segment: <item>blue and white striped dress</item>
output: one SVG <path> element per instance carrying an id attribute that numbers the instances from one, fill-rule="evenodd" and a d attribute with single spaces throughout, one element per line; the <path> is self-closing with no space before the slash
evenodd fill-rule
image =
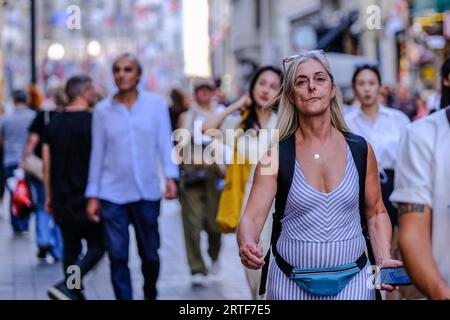
<path id="1" fill-rule="evenodd" d="M 297 160 L 292 185 L 287 199 L 284 217 L 282 221 L 282 231 L 277 246 L 278 252 L 288 263 L 297 268 L 312 268 L 331 267 L 355 262 L 366 249 L 366 244 L 361 227 L 359 209 L 359 180 L 357 170 L 351 152 L 348 146 L 347 151 L 347 162 L 344 178 L 340 185 L 330 193 L 321 193 L 317 191 L 308 184 Z M 267 299 L 278 300 L 375 300 L 375 292 L 368 284 L 371 273 L 370 262 L 367 262 L 366 268 L 356 275 L 346 287 L 336 296 L 323 297 L 313 296 L 302 289 L 279 269 L 274 259 L 270 265 L 268 291 Z"/>

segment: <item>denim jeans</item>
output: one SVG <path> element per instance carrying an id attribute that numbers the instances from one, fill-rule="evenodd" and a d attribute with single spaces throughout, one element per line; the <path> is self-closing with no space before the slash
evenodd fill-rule
<path id="1" fill-rule="evenodd" d="M 129 251 L 129 223 L 133 224 L 135 231 L 139 254 L 142 262 L 141 268 L 144 279 L 144 294 L 146 299 L 151 300 L 155 300 L 157 295 L 156 283 L 158 278 L 160 266 L 160 262 L 158 251 L 160 244 L 158 225 L 158 219 L 160 208 L 160 201 L 142 201 L 121 205 L 112 203 L 108 201 L 101 201 L 101 215 L 104 226 L 105 242 L 110 261 L 112 282 L 116 298 L 119 300 L 133 300 L 130 271 L 128 267 Z"/>
<path id="2" fill-rule="evenodd" d="M 39 180 L 33 177 L 29 177 L 28 179 L 32 196 L 36 209 L 36 241 L 38 247 L 50 246 L 52 248 L 51 255 L 56 259 L 61 260 L 63 257 L 63 241 L 61 231 L 59 227 L 55 222 L 52 216 L 44 210 L 45 204 L 45 189 L 43 183 Z"/>

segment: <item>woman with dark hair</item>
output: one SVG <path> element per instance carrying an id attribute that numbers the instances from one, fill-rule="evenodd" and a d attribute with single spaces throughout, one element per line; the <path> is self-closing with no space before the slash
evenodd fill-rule
<path id="1" fill-rule="evenodd" d="M 346 122 L 350 130 L 354 133 L 363 136 L 372 145 L 378 162 L 383 200 L 385 206 L 388 212 L 393 227 L 398 226 L 398 222 L 397 212 L 388 199 L 393 190 L 394 172 L 396 161 L 396 153 L 402 132 L 410 122 L 407 116 L 400 111 L 392 108 L 388 108 L 379 102 L 379 97 L 382 86 L 380 73 L 378 69 L 375 65 L 368 64 L 358 66 L 355 71 L 352 80 L 352 84 L 355 95 L 361 103 L 361 108 L 345 116 Z"/>
<path id="2" fill-rule="evenodd" d="M 219 218 L 222 211 L 235 215 L 239 215 L 247 202 L 253 181 L 254 172 L 259 155 L 265 152 L 257 140 L 261 129 L 275 129 L 277 121 L 277 115 L 269 105 L 277 98 L 282 82 L 282 71 L 274 66 L 265 66 L 256 70 L 250 82 L 248 93 L 227 108 L 220 114 L 211 117 L 203 124 L 203 131 L 220 128 L 223 132 L 227 129 L 242 129 L 245 133 L 238 137 L 234 154 L 245 155 L 247 162 L 241 165 L 234 162 L 228 166 L 225 184 L 225 191 L 222 195 L 219 207 Z M 261 270 L 251 270 L 246 267 L 245 271 L 252 295 L 254 299 L 265 299 L 265 295 L 259 295 L 261 275 Z M 269 215 L 262 232 L 259 242 L 267 253 L 270 243 L 271 227 L 272 223 L 271 216 Z M 235 201 L 230 201 L 224 194 L 228 190 L 234 189 L 243 186 L 239 197 L 235 193 L 231 196 L 240 198 Z M 230 203 L 238 203 L 238 207 L 233 207 Z M 219 226 L 223 227 L 218 219 Z"/>
<path id="3" fill-rule="evenodd" d="M 169 112 L 171 122 L 172 130 L 176 130 L 178 127 L 178 120 L 181 114 L 186 111 L 189 107 L 190 101 L 189 102 L 189 97 L 184 94 L 182 90 L 175 88 L 170 91 L 170 96 L 172 103 L 170 107 Z"/>

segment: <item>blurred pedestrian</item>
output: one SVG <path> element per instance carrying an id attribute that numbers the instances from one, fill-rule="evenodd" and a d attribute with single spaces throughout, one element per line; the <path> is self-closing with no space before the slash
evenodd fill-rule
<path id="1" fill-rule="evenodd" d="M 31 83 L 28 87 L 28 104 L 29 108 L 34 109 L 32 110 L 38 111 L 41 107 L 43 103 L 44 99 L 44 94 L 40 91 L 35 83 Z"/>
<path id="2" fill-rule="evenodd" d="M 82 279 L 98 263 L 105 251 L 101 225 L 89 221 L 86 211 L 86 199 L 84 195 L 87 183 L 91 145 L 91 123 L 92 115 L 89 109 L 97 100 L 97 96 L 91 78 L 83 75 L 70 78 L 66 85 L 66 92 L 69 102 L 62 112 L 54 116 L 46 130 L 43 149 L 46 195 L 46 210 L 53 213 L 55 219 L 61 229 L 64 241 L 63 268 L 65 279 L 47 290 L 49 297 L 56 300 L 84 300 L 85 296 L 83 290 Z M 72 274 L 74 266 L 79 268 L 80 287 L 73 288 L 69 278 Z M 87 250 L 83 253 L 82 240 L 86 240 Z"/>
<path id="3" fill-rule="evenodd" d="M 359 65 L 355 71 L 352 80 L 352 85 L 355 95 L 361 103 L 361 108 L 350 114 L 345 117 L 346 122 L 349 128 L 352 132 L 365 138 L 372 145 L 377 161 L 380 178 L 383 201 L 389 215 L 393 230 L 398 224 L 397 211 L 389 201 L 389 197 L 393 190 L 394 178 L 395 174 L 394 170 L 396 163 L 396 154 L 401 135 L 410 122 L 407 116 L 400 111 L 382 105 L 379 100 L 380 92 L 382 85 L 380 73 L 377 67 L 372 65 Z"/>
<path id="4" fill-rule="evenodd" d="M 390 199 L 398 205 L 399 217 L 399 236 L 401 252 L 409 275 L 414 283 L 427 298 L 450 300 L 450 254 L 449 250 L 450 238 L 450 168 L 449 164 L 450 154 L 450 106 L 446 106 L 450 101 L 450 70 L 450 59 L 447 59 L 442 68 L 442 110 L 416 122 L 409 126 L 402 138 L 398 153 L 395 182 L 395 189 Z"/>
<path id="5" fill-rule="evenodd" d="M 189 97 L 185 94 L 184 94 L 182 90 L 175 88 L 171 90 L 170 95 L 172 103 L 170 107 L 169 112 L 171 123 L 172 130 L 176 130 L 178 127 L 178 121 L 181 114 L 186 111 L 189 107 L 190 102 Z"/>
<path id="6" fill-rule="evenodd" d="M 415 121 L 427 116 L 428 115 L 430 111 L 427 106 L 427 102 L 425 98 L 423 98 L 420 94 L 416 94 L 414 98 L 414 103 L 416 110 L 416 114 L 413 120 Z"/>
<path id="7" fill-rule="evenodd" d="M 56 111 L 39 111 L 28 130 L 29 133 L 27 143 L 25 147 L 21 161 L 20 167 L 24 169 L 29 175 L 29 179 L 35 205 L 36 221 L 36 238 L 38 249 L 37 257 L 45 263 L 48 253 L 57 261 L 62 259 L 63 251 L 63 243 L 60 229 L 55 223 L 51 215 L 45 211 L 45 202 L 46 198 L 43 180 L 42 161 L 42 147 L 45 130 L 51 120 L 57 113 Z"/>
<path id="8" fill-rule="evenodd" d="M 3 162 L 5 179 L 7 179 L 14 176 L 14 171 L 18 168 L 21 161 L 23 152 L 27 141 L 29 127 L 36 115 L 35 111 L 31 110 L 27 103 L 28 101 L 28 94 L 23 90 L 16 90 L 12 93 L 15 108 L 12 113 L 4 118 L 2 122 L 0 133 L 2 143 L 4 150 L 4 157 Z M 29 217 L 23 218 L 16 217 L 13 213 L 11 204 L 10 209 L 11 223 L 13 228 L 13 232 L 18 235 L 28 231 L 29 227 Z"/>
<path id="9" fill-rule="evenodd" d="M 171 160 L 171 151 L 173 147 L 168 106 L 160 96 L 138 89 L 138 84 L 142 75 L 142 67 L 136 56 L 129 54 L 123 54 L 114 61 L 112 69 L 118 91 L 115 95 L 100 102 L 94 110 L 92 128 L 93 140 L 88 183 L 86 195 L 89 199 L 87 209 L 90 219 L 95 222 L 103 221 L 106 246 L 110 261 L 112 283 L 116 298 L 120 300 L 129 300 L 133 299 L 130 271 L 128 267 L 129 251 L 129 223 L 133 224 L 142 264 L 142 271 L 144 279 L 144 299 L 155 300 L 157 296 L 156 285 L 160 268 L 160 259 L 158 253 L 160 242 L 158 227 L 158 218 L 160 211 L 160 203 L 162 195 L 158 169 L 158 160 L 160 160 L 166 181 L 165 199 L 176 199 L 177 188 L 175 180 L 178 176 L 178 167 Z"/>
<path id="10" fill-rule="evenodd" d="M 212 141 L 210 137 L 202 134 L 202 125 L 207 118 L 216 113 L 222 112 L 225 108 L 213 101 L 214 82 L 209 79 L 196 79 L 194 85 L 194 100 L 187 111 L 180 116 L 180 127 L 189 131 L 192 138 L 188 150 L 193 150 L 193 154 L 184 156 L 190 157 L 190 163 L 183 163 L 180 184 L 180 201 L 181 205 L 184 235 L 189 268 L 192 276 L 192 285 L 203 285 L 209 272 L 214 273 L 219 272 L 219 255 L 221 247 L 221 233 L 217 226 L 216 219 L 220 192 L 218 184 L 221 177 L 215 165 L 207 165 L 202 157 L 203 151 Z M 212 261 L 209 271 L 206 265 L 201 252 L 201 233 L 204 229 L 208 235 L 208 254 Z M 196 150 L 202 151 L 198 155 Z"/>
<path id="11" fill-rule="evenodd" d="M 391 230 L 388 216 L 382 201 L 376 160 L 372 149 L 363 138 L 349 133 L 342 116 L 339 96 L 327 59 L 322 51 L 307 51 L 284 60 L 286 71 L 278 113 L 280 136 L 279 152 L 274 147 L 257 166 L 252 191 L 238 230 L 239 253 L 242 262 L 247 268 L 260 269 L 264 264 L 262 248 L 258 244 L 258 239 L 270 208 L 275 197 L 276 201 L 271 247 L 275 258 L 269 267 L 268 299 L 283 300 L 375 299 L 375 290 L 369 286 L 370 263 L 365 251 L 373 252 L 378 266 L 383 267 L 401 266 L 401 262 L 390 259 L 390 246 Z M 279 164 L 278 171 L 273 172 L 273 161 Z M 391 286 L 382 285 L 382 289 L 393 290 Z M 370 233 L 370 244 L 364 237 Z M 328 274 L 326 283 L 320 278 Z M 358 176 L 367 169 L 367 176 Z M 360 185 L 360 178 L 366 182 Z M 366 212 L 359 212 L 364 207 Z"/>
<path id="12" fill-rule="evenodd" d="M 222 80 L 219 76 L 219 78 L 215 79 L 215 86 L 213 99 L 217 104 L 225 106 L 229 106 L 230 104 L 227 100 L 226 94 L 225 93 L 222 88 Z"/>
<path id="13" fill-rule="evenodd" d="M 385 85 L 383 85 L 380 90 L 379 99 L 380 104 L 386 106 L 386 107 L 390 107 L 392 105 L 393 101 L 393 97 L 392 90 L 389 86 Z"/>
<path id="14" fill-rule="evenodd" d="M 396 95 L 391 107 L 398 110 L 403 112 L 406 116 L 407 115 L 411 122 L 413 120 L 416 114 L 416 110 L 414 104 L 413 99 L 411 99 L 408 88 L 403 84 L 399 84 L 399 85 L 396 90 Z"/>
<path id="15" fill-rule="evenodd" d="M 244 130 L 244 135 L 238 138 L 236 150 L 242 157 L 250 154 L 248 148 L 264 153 L 268 150 L 257 149 L 262 144 L 258 144 L 257 136 L 253 136 L 249 129 L 256 130 L 258 135 L 260 129 L 275 129 L 277 122 L 277 116 L 275 112 L 269 105 L 276 98 L 281 86 L 282 78 L 282 73 L 280 69 L 272 66 L 265 66 L 256 70 L 250 82 L 248 93 L 232 104 L 219 114 L 215 114 L 206 120 L 203 126 L 203 131 L 221 128 L 225 137 L 225 130 L 232 129 L 236 130 L 240 128 Z M 252 164 L 250 165 L 234 163 L 228 166 L 224 190 L 231 190 L 239 186 L 244 185 L 243 193 L 239 195 L 240 199 L 233 201 L 225 197 L 221 199 L 219 210 L 226 212 L 232 210 L 239 210 L 239 217 L 242 210 L 245 208 L 252 185 L 256 165 Z M 260 296 L 261 270 L 253 270 L 245 267 L 246 276 L 250 287 L 253 299 L 265 299 L 265 294 Z M 272 218 L 270 214 L 264 225 L 259 241 L 259 244 L 263 249 L 265 255 L 269 251 L 272 226 Z M 248 139 L 251 139 L 252 147 L 247 144 Z M 231 207 L 232 203 L 236 203 L 239 207 Z M 225 141 L 230 144 L 234 144 L 234 141 Z M 236 175 L 235 171 L 241 171 L 241 174 Z M 233 181 L 237 176 L 239 181 Z M 272 204 L 271 213 L 275 207 Z"/>

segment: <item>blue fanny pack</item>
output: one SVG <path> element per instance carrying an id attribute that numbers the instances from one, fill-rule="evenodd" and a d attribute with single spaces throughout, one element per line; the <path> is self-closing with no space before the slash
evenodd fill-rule
<path id="1" fill-rule="evenodd" d="M 333 296 L 338 294 L 346 287 L 353 277 L 359 273 L 365 265 L 367 261 L 365 253 L 357 262 L 352 263 L 335 267 L 327 268 L 298 269 L 294 268 L 290 277 L 298 285 L 304 290 L 313 295 L 318 296 Z M 364 265 L 360 268 L 358 265 Z"/>
<path id="2" fill-rule="evenodd" d="M 277 264 L 284 273 L 288 275 L 290 279 L 294 281 L 304 290 L 312 295 L 319 296 L 333 296 L 338 294 L 346 287 L 353 277 L 359 273 L 365 266 L 367 262 L 367 257 L 365 252 L 356 262 L 335 267 L 323 268 L 299 269 L 290 267 L 285 260 L 278 255 L 275 258 Z"/>

